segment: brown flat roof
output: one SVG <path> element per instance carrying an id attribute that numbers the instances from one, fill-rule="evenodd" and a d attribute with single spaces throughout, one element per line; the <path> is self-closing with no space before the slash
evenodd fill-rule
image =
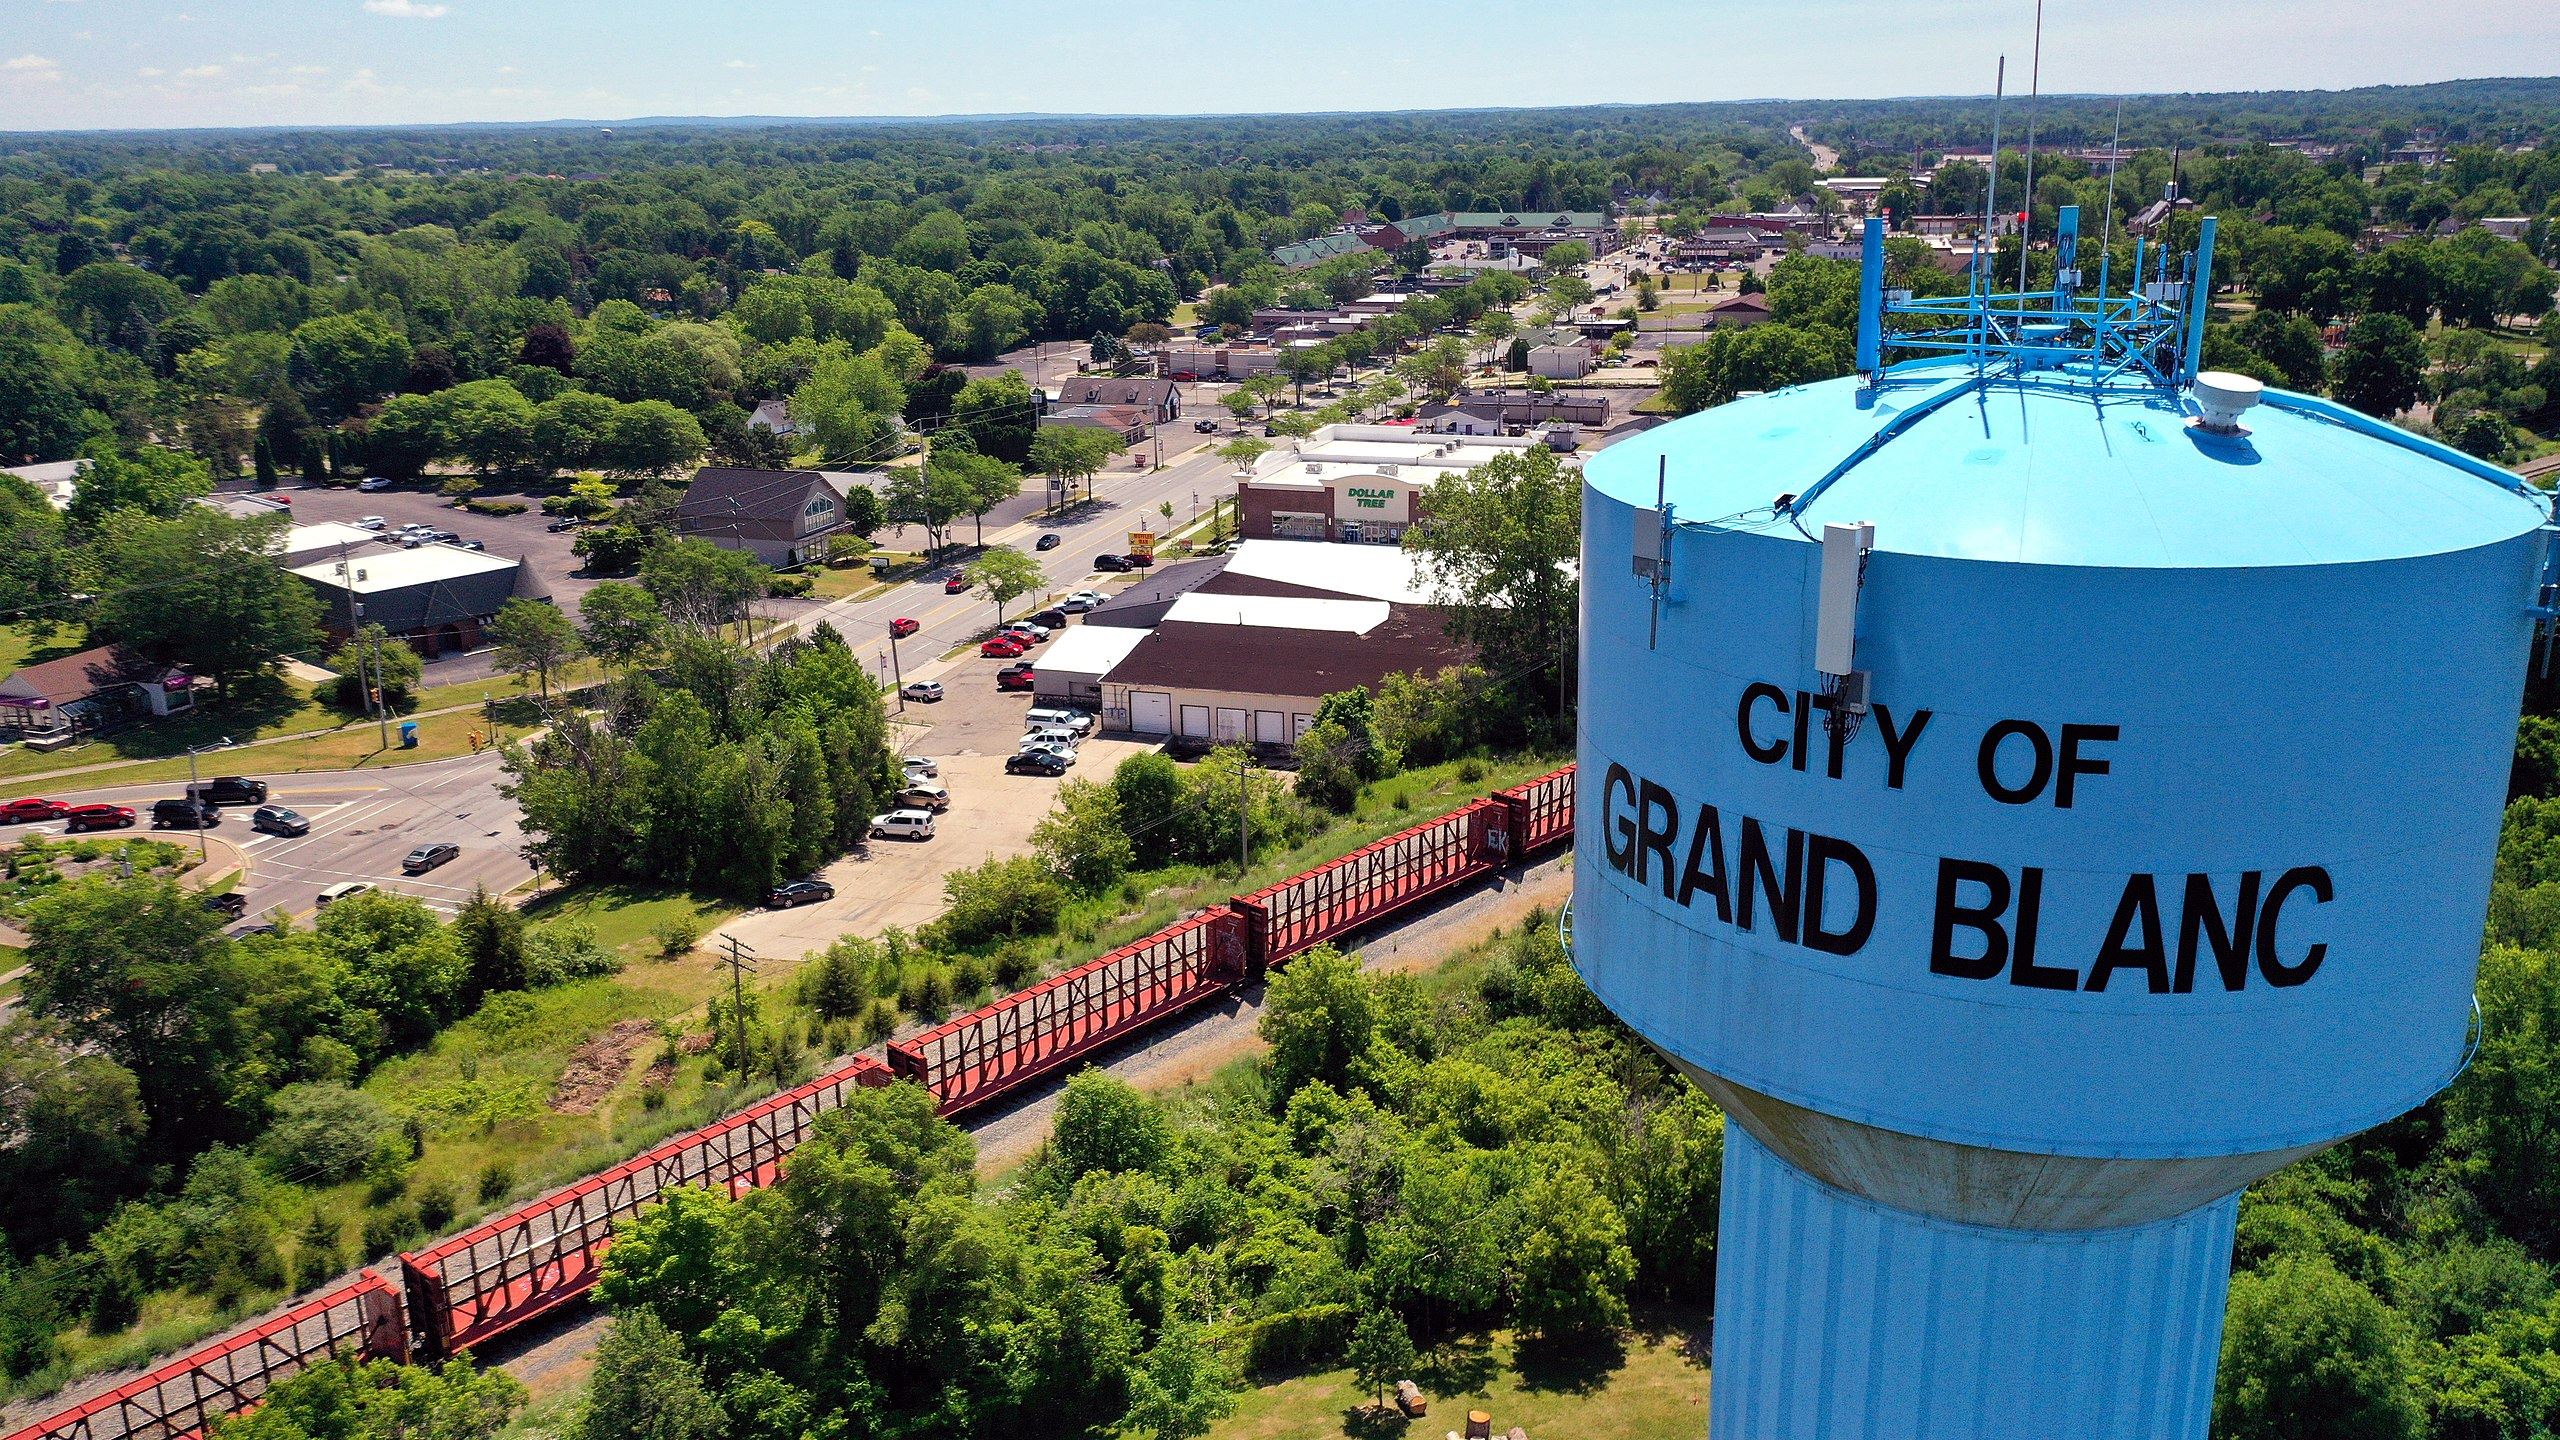
<path id="1" fill-rule="evenodd" d="M 1447 634 L 1443 612 L 1433 607 L 1390 605 L 1388 619 L 1365 634 L 1181 621 L 1163 622 L 1107 675 L 1110 684 L 1224 691 L 1277 696 L 1318 697 L 1355 688 L 1375 688 L 1389 673 L 1430 672 L 1469 661 L 1469 653 Z"/>

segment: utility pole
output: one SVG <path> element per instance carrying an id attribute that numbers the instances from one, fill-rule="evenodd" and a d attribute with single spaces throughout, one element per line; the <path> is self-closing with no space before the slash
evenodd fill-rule
<path id="1" fill-rule="evenodd" d="M 743 1003 L 743 974 L 756 971 L 751 959 L 752 949 L 732 935 L 724 938 L 727 954 L 723 962 L 731 973 L 738 1062 L 735 1069 L 743 1076 L 749 1068 L 748 1041 Z"/>
<path id="2" fill-rule="evenodd" d="M 373 680 L 377 703 L 375 709 L 378 726 L 379 747 L 386 751 L 390 748 L 388 736 L 388 696 L 382 692 L 386 677 L 378 636 L 372 645 L 373 661 Z"/>
<path id="3" fill-rule="evenodd" d="M 201 752 L 226 748 L 232 743 L 229 737 L 223 737 L 213 744 L 199 747 L 189 747 L 186 753 L 189 767 L 188 799 L 198 806 L 198 814 L 196 827 L 199 840 L 199 864 L 210 863 L 201 812 L 205 803 L 200 796 L 197 757 Z"/>
<path id="4" fill-rule="evenodd" d="M 897 693 L 899 714 L 903 714 L 905 709 L 902 669 L 898 649 L 898 638 L 893 632 L 889 642 L 889 652 L 892 668 L 893 686 Z"/>

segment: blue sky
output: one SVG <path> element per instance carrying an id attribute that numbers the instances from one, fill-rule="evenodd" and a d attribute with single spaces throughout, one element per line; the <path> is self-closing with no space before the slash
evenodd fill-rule
<path id="1" fill-rule="evenodd" d="M 2023 73 L 2033 0 L 1764 0 L 1756 5 L 1667 0 L 1494 0 L 1358 3 L 1347 0 L 1123 0 L 1083 5 L 1047 0 L 750 0 L 0 0 L 0 129 L 387 123 L 714 114 L 896 115 L 1032 111 L 1181 113 L 1447 107 L 1983 92 L 2002 49 Z M 2046 86 L 2071 91 L 2325 88 L 2551 71 L 2560 59 L 2560 5 L 2548 0 L 2157 0 L 2131 5 L 2052 0 L 2046 34 Z"/>

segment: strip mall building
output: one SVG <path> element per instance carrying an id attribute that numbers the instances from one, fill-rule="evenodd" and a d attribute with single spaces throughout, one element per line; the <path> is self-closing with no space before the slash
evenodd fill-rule
<path id="1" fill-rule="evenodd" d="M 1395 544 L 1428 510 L 1429 491 L 1440 479 L 1476 467 L 1502 454 L 1522 452 L 1541 444 L 1537 439 L 1420 433 L 1411 425 L 1342 425 L 1322 427 L 1304 440 L 1265 453 L 1237 484 L 1241 537 L 1248 539 L 1283 539 Z"/>

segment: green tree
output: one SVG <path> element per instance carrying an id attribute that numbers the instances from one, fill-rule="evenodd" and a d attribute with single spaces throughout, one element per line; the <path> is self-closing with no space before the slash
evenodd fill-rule
<path id="1" fill-rule="evenodd" d="M 1373 995 L 1356 962 L 1327 944 L 1300 956 L 1270 978 L 1259 1033 L 1269 1046 L 1273 1094 L 1284 1099 L 1309 1081 L 1321 1081 L 1339 1089 L 1347 1086 L 1354 1063 L 1367 1053 L 1378 1019 Z"/>
<path id="2" fill-rule="evenodd" d="M 527 927 L 520 911 L 478 885 L 454 918 L 452 930 L 467 967 L 466 1006 L 475 1005 L 479 998 L 493 993 L 526 989 L 529 983 L 527 956 Z"/>
<path id="3" fill-rule="evenodd" d="M 577 627 L 556 606 L 544 601 L 517 597 L 508 599 L 495 616 L 489 631 L 497 646 L 497 664 L 505 672 L 537 676 L 543 700 L 549 700 L 552 676 L 577 656 L 581 649 Z"/>
<path id="4" fill-rule="evenodd" d="M 1561 716 L 1572 688 L 1579 591 L 1574 569 L 1580 545 L 1580 482 L 1543 446 L 1501 456 L 1437 484 L 1432 497 L 1433 524 L 1410 531 L 1405 540 L 1439 603 L 1447 608 L 1451 633 L 1474 649 L 1531 714 Z"/>
<path id="5" fill-rule="evenodd" d="M 645 399 L 621 406 L 610 414 L 595 459 L 609 473 L 627 477 L 672 475 L 698 464 L 708 445 L 699 420 L 665 400 Z"/>
<path id="6" fill-rule="evenodd" d="M 702 1373 L 680 1341 L 645 1304 L 621 1313 L 597 1348 L 587 1404 L 576 1440 L 718 1440 L 730 1434 L 729 1419 L 707 1385 Z"/>
<path id="7" fill-rule="evenodd" d="M 1195 1325 L 1177 1321 L 1167 1325 L 1131 1377 L 1127 1425 L 1135 1431 L 1162 1440 L 1193 1440 L 1234 1409 L 1237 1377 L 1231 1366 Z"/>
<path id="8" fill-rule="evenodd" d="M 2371 313 L 2358 318 L 2348 327 L 2341 350 L 2330 363 L 2330 391 L 2336 399 L 2367 414 L 2386 419 L 2406 409 L 2419 398 L 2429 361 L 2424 340 L 2410 322 L 2392 313 Z"/>
<path id="9" fill-rule="evenodd" d="M 1039 427 L 1030 445 L 1028 456 L 1030 467 L 1058 482 L 1063 492 L 1071 495 L 1074 482 L 1083 482 L 1090 500 L 1092 481 L 1120 447 L 1117 437 L 1108 432 L 1084 426 L 1049 425 Z"/>
<path id="10" fill-rule="evenodd" d="M 1376 725 L 1373 698 L 1367 689 L 1356 689 L 1323 696 L 1308 730 L 1299 738 L 1296 748 L 1301 770 L 1295 792 L 1310 802 L 1337 813 L 1349 814 L 1363 786 L 1396 770 L 1399 758 L 1383 743 Z"/>
<path id="11" fill-rule="evenodd" d="M 414 649 L 393 638 L 380 624 L 368 623 L 360 627 L 346 643 L 327 657 L 326 667 L 338 677 L 333 699 L 341 709 L 358 714 L 371 714 L 376 704 L 395 712 L 408 709 L 423 673 L 423 662 Z"/>
<path id="12" fill-rule="evenodd" d="M 92 628 L 99 638 L 126 642 L 172 657 L 213 678 L 228 702 L 244 680 L 271 672 L 285 654 L 311 655 L 318 647 L 318 602 L 306 582 L 272 564 L 286 522 L 280 517 L 237 519 L 206 507 L 193 506 L 166 521 L 125 515 L 109 521 L 94 548 L 99 572 L 118 578 L 96 601 Z"/>
<path id="13" fill-rule="evenodd" d="M 945 428 L 969 435 L 976 450 L 1013 466 L 1027 462 L 1037 425 L 1038 405 L 1027 380 L 1018 372 L 1009 370 L 970 381 L 954 396 Z"/>
<path id="14" fill-rule="evenodd" d="M 630 668 L 655 651 L 665 635 L 666 621 L 649 592 L 629 582 L 604 581 L 594 586 L 579 600 L 580 638 L 586 650 L 611 667 Z"/>
<path id="15" fill-rule="evenodd" d="M 2405 1340 L 2400 1321 L 2375 1296 L 2322 1258 L 2287 1256 L 2233 1277 L 2214 1403 L 2214 1432 L 2227 1440 L 2289 1440 L 2316 1435 L 2328 1440 L 2410 1440 L 2418 1434 L 2421 1417 L 2406 1376 Z"/>
<path id="16" fill-rule="evenodd" d="M 969 584 L 986 592 L 995 604 L 998 623 L 1004 621 L 1006 608 L 1016 599 L 1039 590 L 1046 582 L 1046 577 L 1032 558 L 1010 547 L 996 547 L 983 553 L 961 572 Z"/>
<path id="17" fill-rule="evenodd" d="M 655 600 L 662 614 L 673 624 L 701 635 L 715 634 L 724 626 L 743 623 L 750 605 L 770 592 L 772 571 L 749 552 L 721 548 L 703 539 L 685 539 L 659 545 L 647 551 L 639 566 L 639 586 Z"/>
<path id="18" fill-rule="evenodd" d="M 1628 1317 L 1624 1294 L 1637 1269 L 1620 1212 L 1582 1169 L 1568 1165 L 1547 1171 L 1531 1183 L 1524 1194 L 1525 1230 L 1518 1240 L 1514 1260 L 1515 1319 L 1524 1330 L 1550 1338 L 1584 1335 L 1622 1325 Z"/>
<path id="19" fill-rule="evenodd" d="M 401 384 L 413 357 L 409 340 L 390 320 L 370 311 L 322 315 L 298 326 L 292 331 L 288 374 L 314 416 L 327 423 L 345 418 Z"/>
<path id="20" fill-rule="evenodd" d="M 983 521 L 987 512 L 1021 492 L 1021 472 L 1015 465 L 960 447 L 937 447 L 927 461 L 928 469 L 935 472 L 929 483 L 958 487 L 956 492 L 965 495 L 959 513 L 971 516 L 977 527 L 976 543 L 984 544 Z"/>
<path id="21" fill-rule="evenodd" d="M 66 517 L 82 533 L 95 533 L 110 514 L 122 513 L 165 520 L 183 514 L 212 489 L 212 476 L 206 462 L 183 452 L 155 446 L 137 446 L 125 449 L 102 448 L 93 453 L 81 469 Z"/>
<path id="22" fill-rule="evenodd" d="M 1035 851 L 1060 881 L 1081 894 L 1097 894 L 1117 883 L 1133 864 L 1134 846 L 1122 823 L 1118 791 L 1113 786 L 1071 779 L 1060 786 L 1056 804 L 1034 829 L 1032 839 Z"/>
<path id="23" fill-rule="evenodd" d="M 226 1440 L 493 1440 L 525 1401 L 524 1387 L 502 1371 L 481 1369 L 461 1358 L 432 1369 L 379 1360 L 328 1360 L 276 1383 L 264 1393 L 257 1408 L 234 1417 L 216 1419 L 207 1434 Z"/>
<path id="24" fill-rule="evenodd" d="M 1155 1104 L 1122 1079 L 1098 1068 L 1088 1067 L 1071 1076 L 1061 1094 L 1044 1167 L 1044 1179 L 1062 1192 L 1088 1173 L 1151 1172 L 1162 1170 L 1172 1153 L 1172 1134 L 1164 1116 Z"/>
<path id="25" fill-rule="evenodd" d="M 1249 474 L 1255 463 L 1272 448 L 1267 441 L 1250 437 L 1239 437 L 1221 444 L 1214 453 L 1234 465 L 1239 475 Z"/>
<path id="26" fill-rule="evenodd" d="M 1182 799 L 1183 771 L 1170 757 L 1152 751 L 1125 758 L 1114 771 L 1111 785 L 1124 831 L 1131 841 L 1133 864 L 1138 869 L 1157 869 L 1171 860 L 1181 836 L 1177 827 Z"/>
<path id="27" fill-rule="evenodd" d="M 1386 1390 L 1411 1375 L 1418 1358 L 1409 1332 L 1403 1320 L 1383 1306 L 1364 1309 L 1353 1329 L 1349 1344 L 1348 1358 L 1356 1382 L 1373 1390 L 1373 1403 L 1383 1410 Z"/>

